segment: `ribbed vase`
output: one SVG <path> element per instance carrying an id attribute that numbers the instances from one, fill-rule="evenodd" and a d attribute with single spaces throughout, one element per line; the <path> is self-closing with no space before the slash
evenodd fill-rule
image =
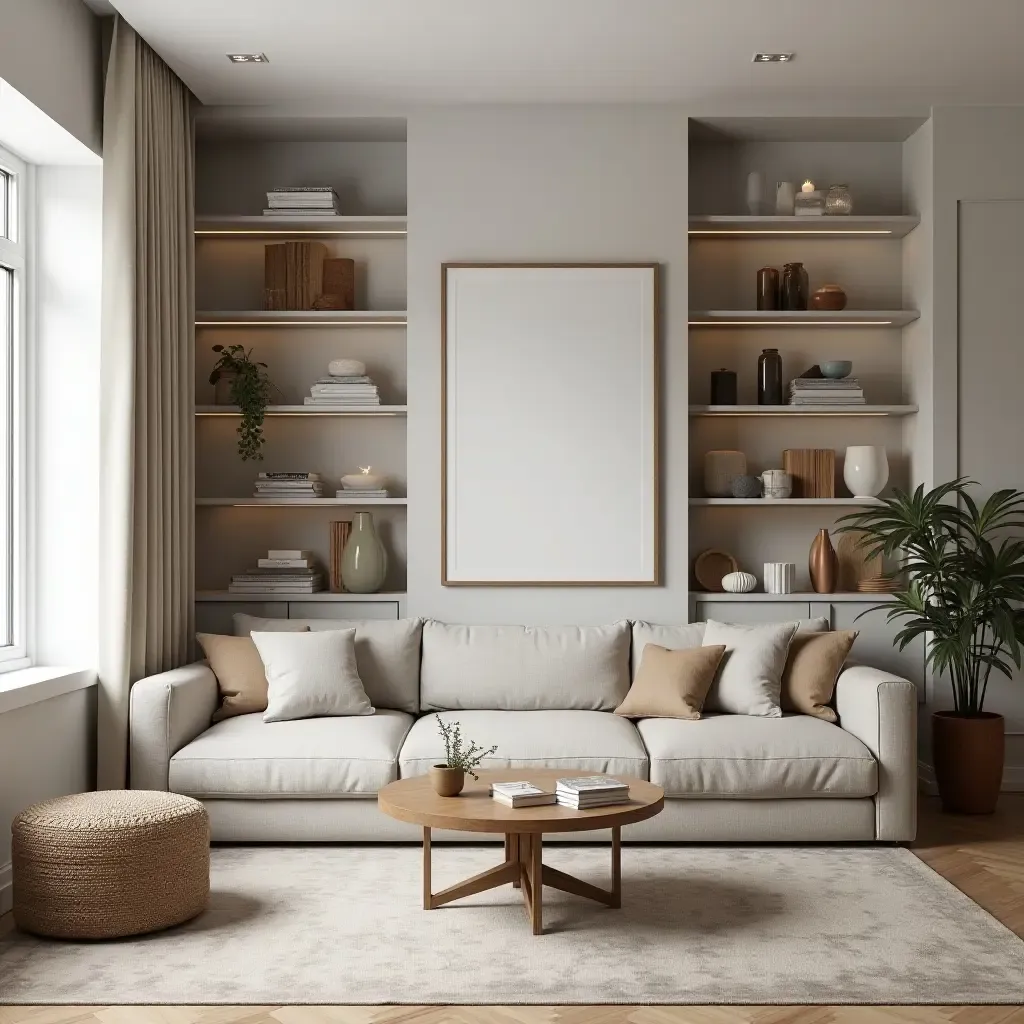
<path id="1" fill-rule="evenodd" d="M 808 566 L 812 589 L 817 593 L 834 593 L 836 588 L 838 572 L 838 560 L 827 529 L 820 529 L 810 547 Z"/>

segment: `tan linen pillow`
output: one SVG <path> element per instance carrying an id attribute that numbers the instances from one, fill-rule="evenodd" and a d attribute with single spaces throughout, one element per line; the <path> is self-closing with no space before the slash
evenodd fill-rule
<path id="1" fill-rule="evenodd" d="M 834 723 L 838 720 L 835 711 L 828 705 L 832 698 L 838 675 L 860 631 L 851 630 L 822 633 L 797 633 L 791 642 L 782 679 L 781 706 L 784 711 L 795 711 Z"/>
<path id="2" fill-rule="evenodd" d="M 725 646 L 711 646 L 674 650 L 648 643 L 643 648 L 637 673 L 627 696 L 614 713 L 628 718 L 672 718 L 698 721 L 703 703 L 725 650 Z"/>
<path id="3" fill-rule="evenodd" d="M 221 700 L 220 705 L 211 718 L 214 723 L 230 717 L 266 711 L 268 704 L 268 685 L 262 659 L 250 635 L 239 637 L 213 634 L 197 633 L 197 639 L 216 677 Z"/>

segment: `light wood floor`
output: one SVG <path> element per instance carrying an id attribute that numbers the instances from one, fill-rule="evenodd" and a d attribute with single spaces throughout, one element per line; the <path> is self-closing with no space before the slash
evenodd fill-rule
<path id="1" fill-rule="evenodd" d="M 934 1021 L 961 1024 L 1024 1024 L 1024 1007 L 576 1007 L 1 1007 L 0 1024 L 269 1024 L 848 1024 L 920 1024 Z M 1020 936 L 1024 938 L 1024 794 L 1004 795 L 995 817 L 982 819 L 943 816 L 933 800 L 922 801 L 919 835 L 914 852 Z"/>

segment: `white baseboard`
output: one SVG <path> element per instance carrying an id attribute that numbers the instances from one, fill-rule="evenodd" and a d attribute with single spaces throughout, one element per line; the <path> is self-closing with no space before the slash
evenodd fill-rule
<path id="1" fill-rule="evenodd" d="M 1024 792 L 1024 766 L 1005 766 L 1001 787 L 1001 792 Z M 918 762 L 918 774 L 921 791 L 930 796 L 937 795 L 937 787 L 933 767 L 923 762 Z"/>
<path id="2" fill-rule="evenodd" d="M 12 909 L 12 866 L 10 862 L 0 866 L 0 916 L 8 912 Z"/>

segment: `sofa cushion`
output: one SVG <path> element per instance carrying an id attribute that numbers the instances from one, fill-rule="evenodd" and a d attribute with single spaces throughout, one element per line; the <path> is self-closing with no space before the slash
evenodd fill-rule
<path id="1" fill-rule="evenodd" d="M 397 778 L 397 755 L 413 721 L 412 716 L 395 710 L 380 710 L 372 716 L 315 718 L 266 724 L 258 713 L 235 717 L 214 725 L 172 756 L 169 767 L 170 790 L 202 799 L 222 797 L 249 799 L 286 798 L 332 798 L 350 796 L 374 796 L 381 787 Z"/>
<path id="2" fill-rule="evenodd" d="M 312 632 L 356 628 L 356 658 L 359 675 L 371 703 L 377 708 L 390 708 L 416 714 L 419 709 L 421 619 L 379 620 L 303 619 L 268 619 L 237 613 L 233 616 L 235 635 L 247 635 L 254 631 L 277 631 L 305 626 Z"/>
<path id="3" fill-rule="evenodd" d="M 444 761 L 444 744 L 437 725 L 437 717 L 460 722 L 464 739 L 486 749 L 496 744 L 497 752 L 482 763 L 485 768 L 561 768 L 576 773 L 598 773 L 621 774 L 648 779 L 647 755 L 636 729 L 628 720 L 607 713 L 590 711 L 503 711 L 481 710 L 430 714 L 416 721 L 403 744 L 399 757 L 400 775 L 404 777 L 425 774 L 430 766 Z"/>
<path id="4" fill-rule="evenodd" d="M 731 798 L 869 797 L 877 792 L 877 764 L 867 747 L 851 734 L 830 723 L 805 715 L 784 715 L 781 719 L 736 715 L 708 714 L 698 721 L 647 718 L 636 724 L 650 757 L 650 781 L 662 786 L 668 797 Z"/>
<path id="5" fill-rule="evenodd" d="M 424 623 L 421 675 L 421 705 L 424 710 L 613 710 L 623 701 L 629 688 L 630 627 L 628 621 L 599 627 L 548 627 L 451 625 L 429 620 Z"/>

